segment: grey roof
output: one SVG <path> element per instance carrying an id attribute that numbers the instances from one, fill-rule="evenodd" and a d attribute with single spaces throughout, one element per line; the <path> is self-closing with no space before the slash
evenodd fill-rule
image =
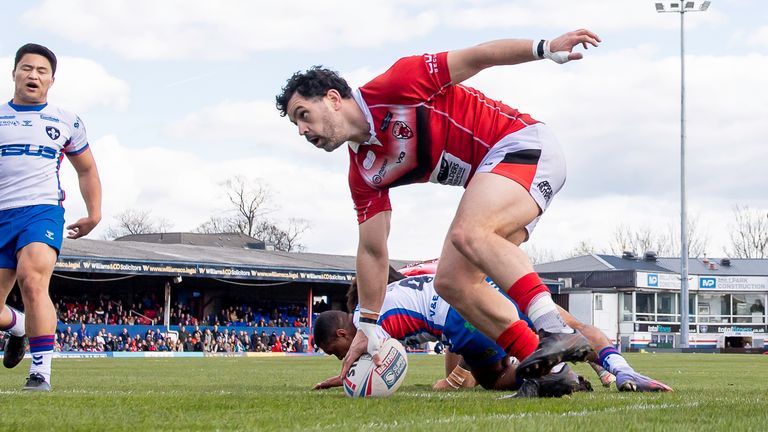
<path id="1" fill-rule="evenodd" d="M 131 241 L 168 244 L 183 244 L 203 246 L 224 247 L 251 249 L 266 249 L 265 242 L 240 233 L 201 233 L 173 232 L 171 233 L 157 233 L 135 234 L 128 235 L 115 239 L 115 241 Z"/>
<path id="2" fill-rule="evenodd" d="M 540 273 L 579 272 L 636 270 L 644 271 L 665 272 L 671 271 L 667 268 L 663 267 L 657 262 L 644 261 L 643 259 L 635 260 L 626 259 L 617 256 L 600 254 L 590 254 L 582 256 L 569 258 L 548 263 L 544 263 L 535 265 L 536 271 Z"/>
<path id="3" fill-rule="evenodd" d="M 536 265 L 535 270 L 539 273 L 553 277 L 558 274 L 606 272 L 617 272 L 636 271 L 662 273 L 680 273 L 680 258 L 659 258 L 655 261 L 647 261 L 641 258 L 635 259 L 629 259 L 618 256 L 603 254 L 590 254 Z M 690 258 L 688 267 L 690 274 L 720 276 L 768 276 L 768 259 L 746 259 L 730 258 L 730 265 L 723 265 L 721 259 L 711 258 L 706 260 L 701 258 Z"/>
<path id="4" fill-rule="evenodd" d="M 611 270 L 612 268 L 604 261 L 592 254 L 589 255 L 579 256 L 551 262 L 538 264 L 534 266 L 536 271 L 540 273 L 565 272 L 580 271 L 598 271 Z"/>
<path id="5" fill-rule="evenodd" d="M 730 265 L 725 265 L 721 264 L 721 259 L 715 258 L 708 258 L 706 263 L 703 258 L 690 258 L 688 266 L 689 274 L 721 276 L 768 276 L 768 259 L 738 259 L 730 258 Z M 673 272 L 680 273 L 681 258 L 659 258 L 659 264 Z M 714 264 L 714 268 L 710 268 L 710 263 Z"/>
<path id="6" fill-rule="evenodd" d="M 115 241 L 80 239 L 75 240 L 64 239 L 60 258 L 89 258 L 186 263 L 199 263 L 255 266 L 267 268 L 279 268 L 348 271 L 355 272 L 355 256 L 350 256 L 310 253 L 302 253 L 191 245 L 183 244 L 164 244 L 128 241 Z M 393 266 L 400 267 L 405 265 L 409 262 L 398 260 L 391 260 Z"/>

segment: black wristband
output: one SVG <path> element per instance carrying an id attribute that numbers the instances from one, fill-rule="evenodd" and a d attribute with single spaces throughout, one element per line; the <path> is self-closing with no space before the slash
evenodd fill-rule
<path id="1" fill-rule="evenodd" d="M 543 59 L 544 57 L 544 50 L 545 40 L 541 39 L 537 46 L 537 55 L 539 59 Z"/>
<path id="2" fill-rule="evenodd" d="M 360 323 L 377 324 L 377 320 L 375 319 L 364 317 L 360 317 L 359 319 Z"/>

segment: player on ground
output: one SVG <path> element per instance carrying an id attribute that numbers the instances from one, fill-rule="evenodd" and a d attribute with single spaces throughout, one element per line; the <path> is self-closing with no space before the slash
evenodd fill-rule
<path id="1" fill-rule="evenodd" d="M 380 337 L 394 337 L 405 343 L 445 340 L 450 352 L 463 356 L 462 362 L 450 355 L 446 356 L 446 382 L 450 387 L 473 386 L 475 380 L 487 389 L 506 390 L 515 390 L 524 382 L 514 375 L 515 363 L 507 353 L 487 337 L 478 332 L 441 298 L 434 292 L 434 264 L 412 266 L 398 271 L 390 268 L 387 290 L 382 310 Z M 348 293 L 348 309 L 356 312 L 352 315 L 339 311 L 330 311 L 321 315 L 315 325 L 315 343 L 327 353 L 343 358 L 346 354 L 359 326 L 359 308 L 357 304 L 357 286 L 354 280 Z M 617 386 L 622 391 L 672 391 L 665 384 L 636 373 L 625 361 L 626 367 L 616 369 L 621 377 Z M 527 393 L 533 388 L 545 395 L 558 394 L 554 389 L 572 386 L 578 389 L 579 380 L 566 369 L 564 373 L 547 375 L 541 379 L 527 380 Z M 586 335 L 595 350 L 603 350 L 612 346 L 608 338 L 596 327 L 579 322 L 565 310 L 560 309 L 560 313 L 571 327 Z M 341 375 L 319 383 L 319 388 L 341 383 Z M 523 323 L 531 323 L 522 315 Z"/>
<path id="2" fill-rule="evenodd" d="M 449 379 L 462 380 L 468 378 L 467 370 L 471 370 L 472 377 L 486 389 L 503 390 L 519 390 L 518 395 L 528 397 L 557 397 L 577 391 L 591 390 L 591 386 L 583 378 L 578 376 L 565 364 L 543 377 L 524 380 L 515 373 L 516 361 L 490 339 L 472 327 L 449 305 L 437 295 L 434 289 L 434 275 L 420 275 L 407 278 L 390 268 L 389 284 L 382 310 L 381 325 L 377 330 L 381 339 L 393 337 L 407 344 L 443 340 L 452 352 L 462 356 L 463 367 L 448 375 Z M 357 302 L 357 287 L 354 281 L 348 294 L 348 307 L 356 313 L 350 314 L 340 311 L 328 311 L 319 315 L 314 326 L 314 342 L 325 352 L 341 359 L 345 357 L 359 326 L 360 312 L 355 306 Z M 342 385 L 342 375 L 330 378 L 316 385 L 316 389 L 333 387 Z M 529 350 L 520 351 L 531 353 L 538 342 L 534 339 Z M 525 321 L 519 320 L 521 324 L 528 326 Z"/>
<path id="3" fill-rule="evenodd" d="M 599 377 L 602 384 L 607 387 L 615 381 L 619 391 L 648 392 L 666 392 L 673 391 L 672 388 L 661 382 L 638 373 L 632 368 L 615 348 L 608 337 L 599 328 L 581 322 L 567 311 L 558 306 L 557 307 L 566 324 L 586 337 L 594 351 L 587 357 L 590 365 Z M 438 268 L 437 259 L 413 264 L 398 271 L 402 274 L 408 276 L 425 275 L 429 276 L 434 274 Z M 461 377 L 467 374 L 462 374 L 461 365 L 454 362 L 450 366 L 446 365 L 448 371 L 455 366 L 460 369 L 456 372 Z M 491 280 L 486 280 L 495 289 L 499 289 Z M 394 277 L 390 274 L 390 281 Z M 449 356 L 445 360 L 449 362 Z"/>
<path id="4" fill-rule="evenodd" d="M 537 350 L 520 365 L 520 373 L 526 377 L 540 376 L 562 360 L 582 360 L 590 350 L 587 341 L 564 323 L 550 295 L 519 245 L 528 238 L 537 222 L 565 181 L 565 163 L 559 144 L 546 124 L 460 83 L 492 66 L 518 64 L 546 58 L 561 63 L 583 58 L 581 53 L 572 52 L 577 45 L 598 45 L 599 36 L 583 28 L 550 40 L 500 40 L 454 51 L 408 57 L 398 60 L 390 69 L 354 92 L 337 73 L 318 67 L 292 75 L 276 99 L 278 110 L 298 126 L 299 133 L 316 147 L 330 152 L 349 141 L 349 182 L 358 217 L 359 239 L 356 268 L 360 286 L 361 326 L 342 368 L 343 373 L 366 350 L 378 365 L 377 321 L 384 298 L 388 263 L 387 241 L 390 229 L 391 209 L 388 192 L 390 187 L 427 181 L 467 187 L 445 240 L 435 284 L 438 293 L 478 329 L 506 350 L 519 337 L 514 308 L 501 294 L 483 282 L 487 274 L 508 294 L 544 333 Z"/>
<path id="5" fill-rule="evenodd" d="M 54 81 L 57 63 L 54 53 L 44 46 L 28 43 L 17 50 L 13 72 L 15 90 L 13 99 L 0 107 L 0 329 L 9 333 L 3 358 L 4 367 L 13 368 L 23 359 L 27 338 L 32 358 L 29 376 L 23 390 L 50 391 L 52 360 L 57 315 L 48 291 L 49 283 L 62 242 L 64 218 L 62 203 L 65 197 L 59 181 L 59 168 L 64 155 L 68 157 L 78 175 L 80 189 L 89 215 L 66 227 L 70 239 L 87 235 L 101 220 L 101 186 L 97 168 L 89 147 L 84 126 L 76 115 L 47 104 L 47 93 Z M 16 281 L 20 287 L 25 313 L 6 307 L 5 302 Z"/>

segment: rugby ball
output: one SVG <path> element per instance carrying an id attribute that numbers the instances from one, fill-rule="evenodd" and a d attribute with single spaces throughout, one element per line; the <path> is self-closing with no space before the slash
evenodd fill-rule
<path id="1" fill-rule="evenodd" d="M 400 342 L 390 337 L 382 343 L 379 354 L 383 362 L 379 367 L 375 367 L 370 354 L 363 354 L 351 367 L 343 381 L 344 392 L 350 398 L 367 397 L 386 397 L 392 395 L 400 386 L 405 378 L 408 366 L 406 351 Z"/>

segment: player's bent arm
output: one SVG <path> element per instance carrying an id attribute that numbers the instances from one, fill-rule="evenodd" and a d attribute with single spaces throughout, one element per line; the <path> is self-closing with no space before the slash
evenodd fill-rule
<path id="1" fill-rule="evenodd" d="M 71 231 L 68 238 L 78 238 L 86 235 L 101 221 L 102 190 L 97 165 L 89 148 L 79 154 L 68 156 L 68 158 L 77 172 L 80 190 L 86 205 L 88 216 L 80 219 L 66 228 Z"/>
<path id="2" fill-rule="evenodd" d="M 366 309 L 378 313 L 382 306 L 384 299 L 388 277 L 389 263 L 387 241 L 390 229 L 391 211 L 386 211 L 377 214 L 359 225 L 359 242 L 356 263 L 356 274 L 358 289 L 359 302 L 361 310 Z"/>
<path id="3" fill-rule="evenodd" d="M 587 29 L 579 29 L 560 36 L 548 42 L 539 53 L 538 45 L 541 40 L 519 39 L 507 39 L 488 42 L 472 47 L 448 52 L 447 61 L 452 83 L 457 84 L 473 76 L 482 70 L 490 67 L 504 65 L 514 65 L 544 58 L 549 58 L 559 63 L 580 59 L 584 56 L 580 53 L 572 53 L 573 48 L 581 43 L 586 50 L 588 45 L 597 46 L 600 39 L 597 35 Z"/>
<path id="4" fill-rule="evenodd" d="M 342 379 L 340 375 L 336 375 L 331 377 L 330 377 L 323 381 L 314 385 L 312 390 L 319 390 L 331 388 L 338 387 L 342 386 Z"/>
<path id="5" fill-rule="evenodd" d="M 472 47 L 448 52 L 447 60 L 452 84 L 458 84 L 475 75 L 482 70 L 493 66 L 504 65 L 513 65 L 535 60 L 532 49 L 533 40 L 522 39 L 507 39 L 488 42 Z"/>

